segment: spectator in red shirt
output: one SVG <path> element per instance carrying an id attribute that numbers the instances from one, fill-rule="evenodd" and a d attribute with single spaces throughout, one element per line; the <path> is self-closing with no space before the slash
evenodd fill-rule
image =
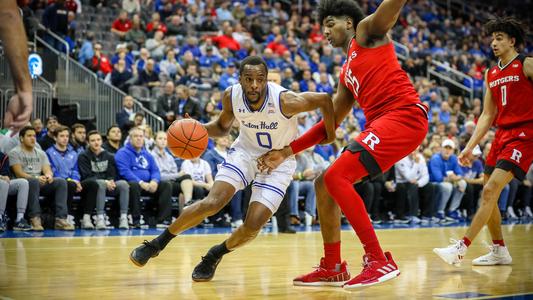
<path id="1" fill-rule="evenodd" d="M 152 18 L 150 23 L 147 24 L 146 28 L 146 32 L 150 38 L 151 37 L 152 37 L 156 31 L 162 31 L 165 35 L 167 32 L 167 28 L 165 24 L 160 21 L 160 16 L 158 12 L 156 12 L 152 14 Z"/>
<path id="2" fill-rule="evenodd" d="M 123 39 L 128 31 L 132 28 L 132 24 L 131 20 L 128 19 L 128 15 L 127 11 L 123 10 L 120 13 L 118 18 L 113 22 L 112 26 L 111 31 L 116 34 L 122 39 Z"/>
<path id="3" fill-rule="evenodd" d="M 92 59 L 91 65 L 91 69 L 98 74 L 98 76 L 103 78 L 104 77 L 113 70 L 113 68 L 109 59 L 109 58 L 102 53 L 102 45 L 98 43 L 97 42 L 94 46 L 94 55 Z"/>
<path id="4" fill-rule="evenodd" d="M 231 25 L 226 25 L 225 27 L 224 25 L 223 35 L 217 36 L 212 38 L 213 42 L 216 43 L 219 49 L 226 48 L 234 52 L 240 50 L 240 45 L 237 40 L 236 41 L 233 37 L 233 29 Z"/>
<path id="5" fill-rule="evenodd" d="M 288 51 L 288 49 L 283 43 L 283 37 L 281 34 L 277 34 L 279 35 L 276 35 L 275 39 L 267 45 L 267 48 L 271 49 L 273 52 L 279 56 L 283 56 L 284 51 Z"/>

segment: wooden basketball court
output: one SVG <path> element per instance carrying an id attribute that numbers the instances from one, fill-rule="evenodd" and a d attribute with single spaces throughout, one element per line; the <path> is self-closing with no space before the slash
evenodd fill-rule
<path id="1" fill-rule="evenodd" d="M 480 241 L 484 238 L 489 241 L 487 230 L 483 231 L 479 239 L 474 242 L 463 265 L 458 268 L 444 264 L 432 251 L 433 247 L 447 245 L 449 237 L 460 238 L 464 232 L 465 227 L 377 230 L 385 250 L 391 250 L 402 273 L 398 278 L 383 284 L 355 292 L 347 292 L 340 288 L 323 288 L 293 287 L 292 278 L 301 273 L 308 272 L 318 263 L 322 253 L 322 242 L 319 232 L 302 232 L 292 235 L 267 233 L 261 235 L 252 243 L 226 256 L 219 266 L 213 281 L 202 283 L 191 282 L 191 271 L 201 257 L 212 245 L 225 239 L 227 235 L 220 234 L 198 235 L 185 235 L 177 237 L 160 256 L 152 260 L 143 268 L 136 267 L 128 259 L 129 252 L 145 239 L 153 237 L 129 236 L 108 237 L 104 236 L 53 238 L 0 238 L 0 299 L 133 299 L 138 298 L 171 299 L 350 299 L 358 297 L 388 299 L 426 299 L 434 297 L 441 299 L 488 298 L 518 295 L 533 296 L 533 225 L 504 225 L 504 234 L 514 260 L 512 266 L 484 267 L 473 267 L 470 260 L 488 251 Z M 352 231 L 344 231 L 342 235 L 343 241 L 343 257 L 347 260 L 352 274 L 359 274 L 362 250 Z"/>

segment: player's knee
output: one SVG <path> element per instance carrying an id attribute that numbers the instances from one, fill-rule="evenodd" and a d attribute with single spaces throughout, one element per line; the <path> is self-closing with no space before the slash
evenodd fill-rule
<path id="1" fill-rule="evenodd" d="M 483 204 L 489 204 L 492 202 L 497 201 L 499 198 L 500 193 L 503 187 L 501 187 L 496 183 L 492 181 L 490 181 L 485 184 L 482 194 L 483 196 Z"/>
<path id="2" fill-rule="evenodd" d="M 323 182 L 324 186 L 329 193 L 331 194 L 331 192 L 335 190 L 335 185 L 339 183 L 336 182 L 339 177 L 334 170 L 335 169 L 330 167 L 323 175 Z"/>
<path id="3" fill-rule="evenodd" d="M 314 181 L 314 187 L 316 192 L 323 191 L 326 189 L 324 181 L 324 173 L 321 173 Z"/>

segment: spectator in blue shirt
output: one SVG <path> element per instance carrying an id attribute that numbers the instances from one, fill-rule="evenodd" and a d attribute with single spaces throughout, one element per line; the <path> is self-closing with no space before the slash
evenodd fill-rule
<path id="1" fill-rule="evenodd" d="M 83 65 L 87 64 L 85 63 L 91 61 L 94 55 L 93 47 L 94 35 L 92 32 L 87 32 L 86 35 L 85 39 L 83 40 L 82 45 L 78 53 L 78 62 Z"/>
<path id="2" fill-rule="evenodd" d="M 212 67 L 213 64 L 218 63 L 220 62 L 221 58 L 220 56 L 214 54 L 214 50 L 212 46 L 207 46 L 205 50 L 206 50 L 206 54 L 199 57 L 199 65 L 202 67 Z"/>
<path id="3" fill-rule="evenodd" d="M 130 188 L 130 202 L 134 228 L 140 228 L 140 200 L 141 194 L 152 196 L 154 201 L 158 203 L 158 215 L 157 217 L 158 227 L 164 227 L 169 225 L 171 220 L 171 185 L 169 181 L 160 181 L 160 171 L 152 155 L 148 152 L 144 146 L 144 131 L 140 128 L 136 127 L 131 129 L 129 134 L 130 140 L 123 148 L 119 149 L 115 155 L 115 159 L 119 176 L 129 182 Z"/>
<path id="4" fill-rule="evenodd" d="M 69 143 L 70 131 L 68 127 L 60 126 L 54 131 L 54 137 L 56 141 L 55 145 L 47 149 L 46 151 L 54 177 L 65 179 L 67 182 L 68 189 L 67 196 L 67 203 L 68 211 L 72 211 L 72 203 L 75 192 L 76 193 L 82 192 L 82 187 L 80 183 L 80 175 L 78 169 L 78 154 Z M 73 225 L 74 217 L 69 215 L 66 220 Z M 90 192 L 96 192 L 96 189 Z"/>
<path id="5" fill-rule="evenodd" d="M 239 82 L 239 78 L 238 74 L 236 70 L 236 66 L 234 63 L 230 63 L 227 68 L 225 74 L 221 75 L 219 83 L 219 88 L 220 90 L 224 90 L 230 86 Z"/>
<path id="6" fill-rule="evenodd" d="M 429 162 L 429 167 L 430 179 L 435 185 L 437 192 L 437 216 L 441 221 L 441 222 L 452 221 L 459 219 L 458 210 L 464 193 L 466 188 L 466 183 L 462 177 L 463 173 L 458 161 L 457 157 L 454 153 L 455 147 L 455 142 L 449 139 L 445 139 L 441 145 L 442 148 L 440 153 L 437 153 L 432 156 Z M 445 210 L 451 198 L 452 200 L 449 206 L 449 213 L 447 217 L 445 214 Z"/>

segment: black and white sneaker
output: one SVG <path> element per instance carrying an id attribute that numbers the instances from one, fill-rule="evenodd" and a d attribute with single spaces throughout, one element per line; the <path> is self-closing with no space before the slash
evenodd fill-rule
<path id="1" fill-rule="evenodd" d="M 13 230 L 16 231 L 27 231 L 31 230 L 31 227 L 27 221 L 23 218 L 22 219 L 15 223 L 13 227 Z"/>

